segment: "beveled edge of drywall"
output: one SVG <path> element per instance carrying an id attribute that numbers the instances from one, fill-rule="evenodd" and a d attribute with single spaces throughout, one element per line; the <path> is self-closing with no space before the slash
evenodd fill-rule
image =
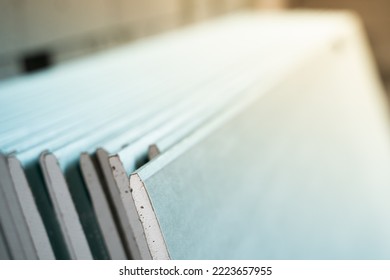
<path id="1" fill-rule="evenodd" d="M 121 202 L 126 217 L 130 226 L 129 232 L 127 233 L 128 237 L 131 241 L 130 248 L 133 258 L 136 259 L 148 260 L 153 259 L 145 235 L 145 231 L 142 224 L 139 214 L 136 208 L 136 205 L 132 196 L 128 176 L 120 159 L 118 155 L 109 156 L 108 160 L 112 170 L 111 171 L 114 177 L 115 185 L 116 186 L 112 186 L 117 189 L 119 193 Z"/>
<path id="2" fill-rule="evenodd" d="M 49 239 L 48 234 L 44 225 L 43 220 L 36 205 L 35 200 L 28 182 L 23 168 L 19 160 L 13 155 L 7 157 L 8 162 L 9 170 L 11 177 L 15 185 L 15 190 L 21 203 L 27 224 L 29 228 L 38 259 L 50 260 L 54 260 L 55 256 Z"/>
<path id="3" fill-rule="evenodd" d="M 47 152 L 43 152 L 40 156 L 39 161 L 46 185 L 54 207 L 55 212 L 60 224 L 61 229 L 71 257 L 73 259 L 91 260 L 93 258 L 85 233 L 83 229 L 66 180 L 59 165 L 57 158 L 53 153 Z"/>
<path id="4" fill-rule="evenodd" d="M 157 218 L 152 204 L 147 191 L 141 177 L 136 173 L 130 175 L 129 180 L 131 189 L 131 193 L 134 200 L 139 217 L 143 227 L 145 236 L 149 249 L 152 259 L 157 260 L 169 260 L 170 258 L 168 250 Z"/>
<path id="5" fill-rule="evenodd" d="M 81 173 L 91 200 L 93 210 L 96 216 L 98 226 L 102 233 L 102 237 L 105 243 L 110 258 L 114 260 L 126 260 L 128 257 L 123 246 L 121 238 L 111 210 L 101 182 L 99 176 L 92 160 L 89 154 L 84 152 L 80 156 L 80 167 Z"/>

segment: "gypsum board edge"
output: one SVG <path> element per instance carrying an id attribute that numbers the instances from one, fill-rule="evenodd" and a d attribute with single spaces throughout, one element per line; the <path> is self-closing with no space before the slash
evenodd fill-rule
<path id="1" fill-rule="evenodd" d="M 123 250 L 124 250 L 129 259 L 141 259 L 138 249 L 134 241 L 134 235 L 132 229 L 127 221 L 126 215 L 121 204 L 120 198 L 115 199 L 115 189 L 113 194 L 108 185 L 110 181 L 105 178 L 106 172 L 102 171 L 102 166 L 98 163 L 99 159 L 95 153 L 91 155 L 87 153 L 83 153 L 82 158 L 84 162 L 88 162 L 92 171 L 90 171 L 86 168 L 86 164 L 80 165 L 83 176 L 85 178 L 90 175 L 87 173 L 96 174 L 96 178 L 93 178 L 85 180 L 86 185 L 89 190 L 99 188 L 104 192 L 103 194 L 108 206 L 108 210 L 114 223 L 116 227 L 117 233 L 119 236 L 123 246 Z"/>
<path id="2" fill-rule="evenodd" d="M 150 250 L 145 241 L 146 239 L 144 235 L 145 233 L 140 222 L 140 218 L 136 210 L 133 198 L 131 196 L 132 191 L 129 186 L 128 178 L 122 164 L 117 156 L 111 156 L 108 160 L 112 171 L 115 182 L 115 186 L 119 192 L 121 201 L 121 205 L 123 205 L 125 210 L 128 221 L 132 229 L 133 237 L 143 259 L 155 259 L 153 256 L 153 252 Z M 170 259 L 168 257 L 161 259 Z M 118 174 L 123 175 L 118 177 Z"/>
<path id="3" fill-rule="evenodd" d="M 91 199 L 93 208 L 95 212 L 105 243 L 111 259 L 116 260 L 122 260 L 131 258 L 131 254 L 126 252 L 124 247 L 108 202 L 103 188 L 102 181 L 100 177 L 93 161 L 89 155 L 83 152 L 80 157 L 80 165 L 81 171 Z"/>
<path id="4" fill-rule="evenodd" d="M 63 155 L 60 155 L 56 150 L 51 153 L 57 160 L 59 171 L 58 175 L 59 179 L 63 182 L 70 194 L 77 213 L 91 252 L 94 259 L 101 260 L 110 259 L 109 253 L 107 249 L 101 229 L 99 226 L 95 211 L 93 209 L 91 198 L 84 181 L 81 172 L 80 174 L 79 155 L 80 152 L 75 153 L 75 158 L 71 161 L 69 161 L 65 164 L 63 160 Z"/>
<path id="5" fill-rule="evenodd" d="M 41 216 L 49 238 L 53 251 L 55 255 L 56 259 L 65 260 L 70 259 L 70 257 L 67 249 L 62 231 L 60 227 L 58 219 L 55 213 L 53 205 L 51 200 L 50 195 L 44 181 L 44 177 L 40 168 L 38 160 L 29 164 L 24 164 L 17 158 L 15 159 L 20 161 L 19 162 L 23 168 L 21 171 L 25 174 L 28 184 L 33 194 L 38 209 Z"/>
<path id="6" fill-rule="evenodd" d="M 41 154 L 41 155 L 39 160 L 47 187 L 49 193 L 64 237 L 71 259 L 92 259 L 92 255 L 84 232 L 81 224 L 71 196 L 58 163 L 54 155 L 46 152 Z"/>
<path id="7" fill-rule="evenodd" d="M 129 194 L 125 197 L 129 200 L 132 200 L 136 208 L 137 215 L 143 228 L 143 236 L 147 244 L 147 249 L 150 253 L 153 260 L 167 260 L 171 258 L 158 220 L 155 214 L 155 212 L 144 184 L 138 174 L 132 174 L 126 183 L 121 187 Z M 109 163 L 113 166 L 118 166 L 122 168 L 120 160 L 118 156 L 112 156 Z M 126 191 L 127 189 L 131 191 Z"/>
<path id="8" fill-rule="evenodd" d="M 96 150 L 96 158 L 98 162 L 98 165 L 101 169 L 107 187 L 106 194 L 110 203 L 112 210 L 116 217 L 124 237 L 124 242 L 128 248 L 132 253 L 132 257 L 135 259 L 151 259 L 150 253 L 147 249 L 147 245 L 143 238 L 139 238 L 139 234 L 142 233 L 142 228 L 136 215 L 135 208 L 132 207 L 131 200 L 129 205 L 124 204 L 121 198 L 121 193 L 112 174 L 113 170 L 109 162 L 109 156 L 108 152 L 101 148 Z"/>
<path id="9" fill-rule="evenodd" d="M 6 157 L 0 154 L 0 170 L 3 174 L 0 177 L 0 186 L 2 189 L 5 201 L 4 206 L 8 206 L 10 217 L 13 222 L 15 232 L 11 233 L 17 236 L 19 240 L 26 259 L 33 259 L 33 260 L 38 258 L 36 250 L 31 236 L 28 227 L 23 211 L 23 209 L 19 202 L 14 183 L 10 171 L 9 164 Z"/>
<path id="10" fill-rule="evenodd" d="M 8 157 L 8 162 L 12 179 L 14 183 L 16 192 L 21 205 L 33 243 L 37 253 L 38 258 L 44 260 L 50 260 L 55 259 L 54 253 L 51 246 L 48 235 L 43 223 L 42 218 L 39 212 L 34 199 L 33 195 L 29 186 L 22 167 L 20 163 L 14 156 Z"/>
<path id="11" fill-rule="evenodd" d="M 12 218 L 9 203 L 6 198 L 4 192 L 3 184 L 11 184 L 12 187 L 11 177 L 6 167 L 5 158 L 0 154 L 0 215 L 0 222 L 3 228 L 3 232 L 6 243 L 7 243 L 11 259 L 22 260 L 27 259 L 25 251 L 19 236 L 17 228 L 13 219 Z"/>

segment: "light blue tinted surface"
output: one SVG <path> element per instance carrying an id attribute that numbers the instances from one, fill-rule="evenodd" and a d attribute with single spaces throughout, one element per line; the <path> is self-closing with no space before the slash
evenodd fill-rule
<path id="1" fill-rule="evenodd" d="M 191 80 L 186 83 L 188 87 L 197 82 L 196 77 L 204 78 L 207 72 L 216 68 L 211 66 L 221 67 L 234 53 L 234 48 L 226 51 L 218 51 L 218 44 L 209 43 L 211 38 L 222 43 L 245 46 L 241 40 L 236 43 L 230 37 L 231 31 L 225 32 L 223 27 L 229 26 L 229 19 L 213 26 L 189 28 L 184 32 L 177 32 L 173 35 L 160 36 L 156 39 L 151 39 L 89 59 L 56 68 L 50 71 L 22 79 L 17 79 L 0 84 L 0 104 L 4 106 L 0 112 L 2 151 L 20 150 L 20 146 L 15 147 L 14 143 L 33 137 L 32 133 L 45 134 L 41 132 L 56 130 L 59 134 L 64 132 L 63 128 L 70 123 L 89 125 L 92 120 L 103 120 L 111 115 L 110 112 L 122 111 L 116 105 L 131 105 L 139 107 L 150 102 L 158 103 L 167 100 L 172 100 L 168 92 L 175 93 L 179 83 L 183 83 L 191 76 Z M 217 52 L 202 65 L 195 63 L 206 56 L 210 52 Z M 155 97 L 154 101 L 145 101 L 151 96 Z M 189 65 L 193 66 L 190 71 L 184 71 Z M 172 63 L 172 57 L 178 58 Z M 164 100 L 155 98 L 164 96 Z M 29 143 L 36 141 L 34 137 Z M 18 101 L 13 100 L 18 95 Z M 126 109 L 131 112 L 131 107 Z M 51 114 L 51 118 L 46 117 Z"/>
<path id="2" fill-rule="evenodd" d="M 365 53 L 361 53 L 359 42 L 352 40 L 339 50 L 330 51 L 314 60 L 304 68 L 294 73 L 279 87 L 269 92 L 234 118 L 195 143 L 182 150 L 183 145 L 179 144 L 137 172 L 143 180 L 150 197 L 170 254 L 174 259 L 390 259 L 390 223 L 388 198 L 390 194 L 390 139 L 388 115 L 380 103 L 381 97 L 375 80 L 367 63 Z"/>
<path id="3" fill-rule="evenodd" d="M 174 109 L 183 100 L 187 98 L 190 91 L 198 89 L 197 85 L 206 89 L 204 96 L 208 97 L 207 90 L 212 77 L 221 77 L 219 71 L 224 73 L 233 66 L 226 62 L 226 70 L 222 65 L 233 55 L 235 59 L 256 54 L 253 50 L 258 50 L 258 59 L 263 65 L 262 71 L 259 71 L 259 81 L 264 84 L 270 76 L 270 65 L 281 63 L 280 71 L 285 70 L 287 73 L 289 63 L 284 63 L 286 58 L 296 58 L 294 51 L 283 56 L 292 49 L 299 49 L 302 59 L 309 55 L 306 51 L 319 46 L 328 48 L 328 44 L 337 52 L 348 39 L 339 27 L 338 22 L 344 22 L 342 17 L 329 18 L 322 24 L 313 24 L 320 16 L 316 14 L 311 16 L 303 17 L 276 18 L 240 16 L 218 22 L 215 26 L 202 27 L 189 34 L 182 33 L 177 42 L 174 34 L 164 37 L 162 41 L 151 40 L 147 45 L 141 44 L 134 47 L 116 50 L 108 54 L 60 67 L 44 73 L 0 84 L 0 125 L 1 149 L 7 152 L 18 150 L 17 156 L 25 166 L 38 201 L 44 200 L 46 204 L 39 202 L 40 211 L 54 221 L 54 216 L 49 213 L 50 205 L 36 160 L 39 154 L 45 149 L 50 149 L 59 159 L 63 171 L 69 172 L 66 177 L 75 179 L 82 183 L 77 168 L 77 160 L 81 151 L 94 149 L 100 145 L 112 144 L 112 151 L 116 151 L 121 144 L 127 144 L 131 141 L 173 118 L 159 119 L 155 126 L 145 126 L 149 116 L 160 118 L 153 112 L 169 110 L 170 104 Z M 346 72 L 336 72 L 333 68 L 328 72 L 324 68 L 316 77 L 335 72 L 341 75 L 339 80 L 327 78 L 315 85 L 324 93 L 314 96 L 328 96 L 328 91 L 337 94 L 331 98 L 319 101 L 313 107 L 310 98 L 302 113 L 309 107 L 313 114 L 307 114 L 307 118 L 311 123 L 302 126 L 310 131 L 312 123 L 318 123 L 327 129 L 332 126 L 328 133 L 314 131 L 314 136 L 326 140 L 316 143 L 314 151 L 320 150 L 321 145 L 334 143 L 335 149 L 347 150 L 346 164 L 341 164 L 338 157 L 331 158 L 338 170 L 329 171 L 331 175 L 337 177 L 337 185 L 353 183 L 349 181 L 352 176 L 343 171 L 339 177 L 335 175 L 346 166 L 352 169 L 351 173 L 361 173 L 362 179 L 359 184 L 371 184 L 377 189 L 377 182 L 384 182 L 382 169 L 378 167 L 378 176 L 371 175 L 363 178 L 364 171 L 369 173 L 373 166 L 388 166 L 387 153 L 380 139 L 388 139 L 379 133 L 381 128 L 376 127 L 379 122 L 372 120 L 371 113 L 366 114 L 367 108 L 356 106 L 354 102 L 362 100 L 364 104 L 373 104 L 369 99 L 361 99 L 361 92 L 376 93 L 375 87 L 368 87 L 361 82 L 372 77 L 372 72 L 355 75 L 354 71 L 363 66 L 350 63 Z M 223 174 L 240 174 L 235 167 L 237 162 L 248 162 L 257 167 L 261 164 L 255 160 L 264 160 L 269 150 L 263 141 L 274 132 L 266 130 L 275 127 L 287 128 L 275 136 L 282 136 L 284 145 L 289 145 L 291 131 L 292 142 L 297 144 L 288 148 L 276 146 L 276 153 L 270 155 L 269 164 L 275 168 L 260 175 L 265 177 L 280 173 L 279 168 L 283 170 L 293 170 L 301 166 L 297 172 L 277 177 L 272 183 L 278 185 L 279 180 L 294 181 L 296 174 L 301 174 L 297 180 L 305 177 L 302 170 L 311 167 L 316 158 L 310 158 L 316 153 L 304 150 L 311 147 L 312 143 L 303 141 L 313 136 L 297 133 L 296 140 L 290 129 L 295 128 L 301 119 L 295 123 L 294 118 L 290 118 L 289 110 L 299 110 L 299 99 L 294 99 L 289 105 L 282 106 L 283 110 L 279 106 L 284 102 L 266 106 L 271 116 L 261 114 L 259 124 L 266 134 L 254 139 L 258 142 L 244 142 L 241 134 L 237 139 L 236 131 L 214 141 L 211 151 L 222 151 L 220 157 L 210 163 L 208 157 L 209 149 L 199 152 L 202 158 L 192 154 L 192 161 L 183 162 L 186 171 L 201 163 L 203 168 L 212 163 L 212 169 L 196 171 L 207 180 L 206 171 L 213 170 L 214 174 L 218 174 L 217 166 L 223 161 Z M 327 115 L 333 116 L 333 112 L 324 113 L 328 101 L 343 109 L 335 114 L 338 118 L 334 124 L 346 117 L 349 121 L 334 127 L 327 122 Z M 289 151 L 302 151 L 299 155 L 304 156 L 306 160 L 297 160 L 284 168 L 279 162 L 285 157 L 290 158 Z M 222 181 L 213 182 L 199 181 L 206 186 L 226 186 L 226 190 L 233 193 L 232 197 L 240 198 L 241 193 L 235 194 L 230 182 Z M 168 231 L 176 228 L 165 227 L 166 233 L 169 238 L 170 246 L 176 250 L 183 244 L 183 248 L 192 248 L 181 239 L 177 245 L 171 243 L 177 238 Z M 311 69 L 297 76 L 303 79 L 297 90 L 302 93 L 307 91 Z M 253 155 L 246 150 L 258 144 L 261 144 L 256 157 L 241 157 L 241 155 Z M 216 223 L 209 223 L 214 227 L 220 224 L 225 233 L 229 225 L 223 224 L 224 220 L 214 215 Z M 248 177 L 244 183 L 254 182 L 256 172 L 249 168 Z M 229 214 L 234 224 L 240 225 L 236 211 Z M 334 92 L 328 88 L 329 84 L 341 84 Z M 319 161 L 327 169 L 325 153 L 317 156 L 325 158 Z M 257 125 L 242 131 L 247 133 L 256 131 Z M 53 226 L 48 234 L 60 236 Z M 249 245 L 244 246 L 236 252 L 246 253 Z M 182 252 L 174 251 L 174 257 L 185 257 Z M 322 61 L 312 69 L 319 71 L 323 66 Z M 135 111 L 145 113 L 144 118 L 138 118 Z M 237 177 L 234 186 L 241 185 L 241 177 Z M 349 136 L 344 139 L 328 135 L 345 135 Z M 76 189 L 80 186 L 69 180 L 71 186 Z M 361 162 L 367 162 L 367 169 L 360 167 Z M 159 184 L 165 183 L 167 179 L 160 177 Z M 135 127 L 140 129 L 136 132 L 127 133 Z M 372 154 L 366 150 L 378 147 Z M 191 177 L 186 185 L 190 187 L 193 181 Z M 315 117 L 318 112 L 323 113 L 320 119 Z M 180 174 L 184 173 L 184 167 L 179 166 Z M 343 88 L 344 83 L 348 81 L 349 87 Z M 270 143 L 279 138 L 269 138 Z M 361 126 L 363 133 L 356 133 Z M 241 124 L 237 127 L 244 129 L 246 126 Z M 298 150 L 302 142 L 306 146 Z M 362 154 L 354 154 L 362 148 Z M 216 245 L 227 240 L 222 238 Z M 195 197 L 194 192 L 187 202 Z M 180 181 L 179 177 L 177 173 L 174 178 Z M 164 225 L 169 225 L 170 221 L 166 220 Z M 301 239 L 290 237 L 297 242 Z M 360 45 L 354 41 L 350 45 Z M 215 194 L 223 194 L 219 189 Z M 357 202 L 362 197 L 357 194 Z M 194 230 L 194 237 L 196 238 L 198 233 Z M 345 110 L 350 107 L 358 110 Z M 264 179 L 263 184 L 267 185 L 268 181 Z M 379 154 L 383 155 L 383 159 L 378 158 Z M 111 138 L 115 138 L 115 143 L 111 142 Z M 309 49 L 302 49 L 309 44 Z M 250 213 L 247 208 L 243 213 Z M 193 82 L 194 76 L 199 80 Z M 214 34 L 222 34 L 220 38 Z M 353 161 L 357 156 L 357 164 Z M 365 160 L 358 161 L 362 156 Z M 343 153 L 333 153 L 334 156 Z M 174 181 L 170 187 L 175 187 Z M 213 206 L 211 201 L 207 206 Z M 190 214 L 187 220 L 192 220 Z M 300 220 L 294 220 L 298 225 Z M 230 256 L 225 251 L 224 256 Z M 378 181 L 373 182 L 374 176 Z M 285 83 L 282 79 L 278 83 Z M 268 121 L 269 117 L 270 123 L 261 123 Z M 144 148 L 148 144 L 142 143 Z M 200 186 L 196 190 L 203 190 Z M 249 240 L 255 239 L 252 235 Z M 361 142 L 354 141 L 358 138 Z M 178 227 L 177 231 L 184 228 Z M 218 250 L 212 251 L 219 254 Z M 186 102 L 195 106 L 192 102 Z M 234 161 L 228 161 L 231 157 Z M 201 199 L 198 203 L 204 203 Z M 349 75 L 344 75 L 347 71 Z"/>

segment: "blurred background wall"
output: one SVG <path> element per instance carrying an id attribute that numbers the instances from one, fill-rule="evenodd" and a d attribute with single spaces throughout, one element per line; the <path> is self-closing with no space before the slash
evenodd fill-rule
<path id="1" fill-rule="evenodd" d="M 390 89 L 390 34 L 387 29 L 390 24 L 390 17 L 387 16 L 390 11 L 390 0 L 384 0 L 82 0 L 0 0 L 0 79 L 13 76 L 89 54 L 144 37 L 166 31 L 188 24 L 244 9 L 280 9 L 303 8 L 330 9 L 352 9 L 359 13 L 363 19 L 381 74 L 386 85 Z"/>
<path id="2" fill-rule="evenodd" d="M 172 29 L 183 25 L 221 15 L 253 6 L 250 0 L 132 0 L 0 0 L 0 78 L 8 77 L 20 73 L 78 57 L 121 44 L 146 36 Z"/>
<path id="3" fill-rule="evenodd" d="M 288 0 L 288 7 L 293 8 L 303 8 L 326 9 L 348 9 L 353 10 L 360 15 L 364 23 L 370 43 L 372 48 L 383 80 L 388 92 L 390 92 L 390 30 L 389 32 L 390 24 L 390 0 Z"/>

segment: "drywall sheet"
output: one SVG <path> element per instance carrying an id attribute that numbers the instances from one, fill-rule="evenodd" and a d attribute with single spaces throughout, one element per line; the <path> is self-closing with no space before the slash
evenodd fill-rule
<path id="1" fill-rule="evenodd" d="M 79 217 L 77 213 L 71 196 L 56 159 L 52 154 L 43 153 L 40 159 L 42 170 L 53 205 L 54 210 L 61 228 L 71 259 L 92 259 L 91 251 L 84 232 L 81 226 Z"/>
<path id="2" fill-rule="evenodd" d="M 188 138 L 137 171 L 130 178 L 130 188 L 143 226 L 146 239 L 153 258 L 194 259 L 388 259 L 390 250 L 390 226 L 388 214 L 390 210 L 388 202 L 390 179 L 390 139 L 388 115 L 382 104 L 381 92 L 370 67 L 365 67 L 369 61 L 360 37 L 351 28 L 351 33 L 340 39 L 338 47 L 331 47 L 305 66 L 291 74 L 284 82 L 253 102 L 249 103 L 230 115 L 221 116 L 220 121 L 211 122 Z"/>
<path id="3" fill-rule="evenodd" d="M 313 13 L 300 12 L 277 14 L 245 13 L 148 39 L 58 67 L 40 74 L 0 83 L 0 104 L 6 104 L 0 112 L 0 149 L 5 156 L 0 156 L 1 231 L 11 258 L 52 258 L 50 244 L 56 257 L 61 259 L 184 258 L 193 256 L 199 258 L 208 257 L 203 251 L 193 255 L 188 244 L 178 239 L 191 255 L 176 251 L 171 243 L 177 236 L 168 231 L 191 230 L 185 227 L 171 228 L 163 216 L 171 210 L 156 207 L 158 218 L 155 224 L 160 234 L 159 246 L 154 247 L 148 227 L 141 223 L 144 203 L 136 205 L 129 187 L 128 175 L 147 162 L 148 147 L 152 144 L 160 156 L 144 169 L 137 171 L 138 186 L 146 183 L 148 192 L 143 199 L 152 198 L 152 204 L 169 203 L 176 207 L 175 196 L 178 183 L 200 190 L 206 186 L 212 195 L 223 194 L 216 186 L 226 185 L 226 201 L 233 205 L 236 201 L 229 196 L 232 186 L 244 182 L 242 192 L 233 195 L 241 206 L 240 194 L 244 197 L 257 186 L 262 194 L 265 186 L 278 186 L 280 178 L 289 178 L 288 189 L 284 193 L 299 188 L 304 168 L 312 176 L 314 167 L 323 168 L 325 181 L 341 173 L 337 180 L 349 183 L 353 174 L 359 173 L 361 184 L 385 182 L 379 167 L 375 182 L 361 172 L 363 164 L 369 164 L 368 175 L 373 165 L 381 166 L 378 154 L 387 165 L 384 141 L 386 137 L 379 94 L 381 90 L 354 17 L 343 13 Z M 248 256 L 241 244 L 231 250 L 240 257 Z M 325 155 L 333 159 L 335 167 L 328 172 Z M 237 209 L 221 208 L 220 213 L 235 213 L 243 217 Z M 80 163 L 80 152 L 94 153 L 100 146 L 95 159 L 84 154 Z M 245 215 L 247 205 L 254 205 L 252 195 L 241 210 Z M 236 126 L 232 122 L 241 114 L 248 114 Z M 232 214 L 228 220 L 240 227 L 240 221 Z M 169 183 L 169 187 L 157 196 L 157 189 Z M 231 256 L 230 251 L 209 257 Z M 217 221 L 214 225 L 226 230 L 226 225 Z M 169 178 L 170 171 L 178 182 L 171 183 Z M 200 218 L 204 209 L 194 206 Z M 369 154 L 367 142 L 376 148 Z M 199 156 L 191 154 L 193 149 L 200 149 Z M 262 228 L 253 222 L 253 230 Z M 217 177 L 223 172 L 227 179 Z M 191 198 L 183 199 L 187 206 Z M 208 126 L 216 120 L 219 125 Z"/>
<path id="4" fill-rule="evenodd" d="M 18 194 L 11 178 L 11 174 L 8 166 L 8 162 L 6 157 L 0 154 L 0 170 L 1 174 L 0 181 L 0 193 L 2 201 L 2 219 L 6 228 L 6 238 L 10 239 L 11 247 L 16 258 L 31 259 L 36 259 L 38 258 L 34 243 L 31 237 L 28 223 L 25 218 L 24 210 L 19 200 Z M 19 246 L 15 247 L 18 242 Z"/>
<path id="5" fill-rule="evenodd" d="M 125 247 L 122 242 L 121 237 L 121 233 L 116 226 L 115 219 L 110 207 L 105 191 L 106 186 L 103 186 L 101 178 L 101 173 L 99 169 L 95 167 L 94 161 L 86 154 L 82 154 L 80 158 L 80 167 L 83 172 L 83 178 L 89 193 L 92 205 L 104 239 L 108 252 L 110 258 L 116 260 L 127 259 L 131 256 L 130 252 L 126 253 Z"/>
<path id="6" fill-rule="evenodd" d="M 12 185 L 9 172 L 6 167 L 6 162 L 4 157 L 0 155 L 0 166 L 1 164 L 0 172 L 1 176 L 0 185 L 0 222 L 2 230 L 2 234 L 6 243 L 8 247 L 10 258 L 19 259 L 26 259 L 27 257 L 20 237 L 18 233 L 18 228 L 15 222 L 10 204 L 7 198 L 5 193 L 5 189 Z"/>
<path id="7" fill-rule="evenodd" d="M 7 158 L 10 173 L 12 180 L 14 183 L 14 188 L 18 198 L 29 233 L 31 239 L 38 259 L 50 260 L 55 258 L 53 250 L 46 230 L 36 204 L 35 200 L 28 183 L 23 169 L 19 161 L 14 157 L 12 156 Z"/>

